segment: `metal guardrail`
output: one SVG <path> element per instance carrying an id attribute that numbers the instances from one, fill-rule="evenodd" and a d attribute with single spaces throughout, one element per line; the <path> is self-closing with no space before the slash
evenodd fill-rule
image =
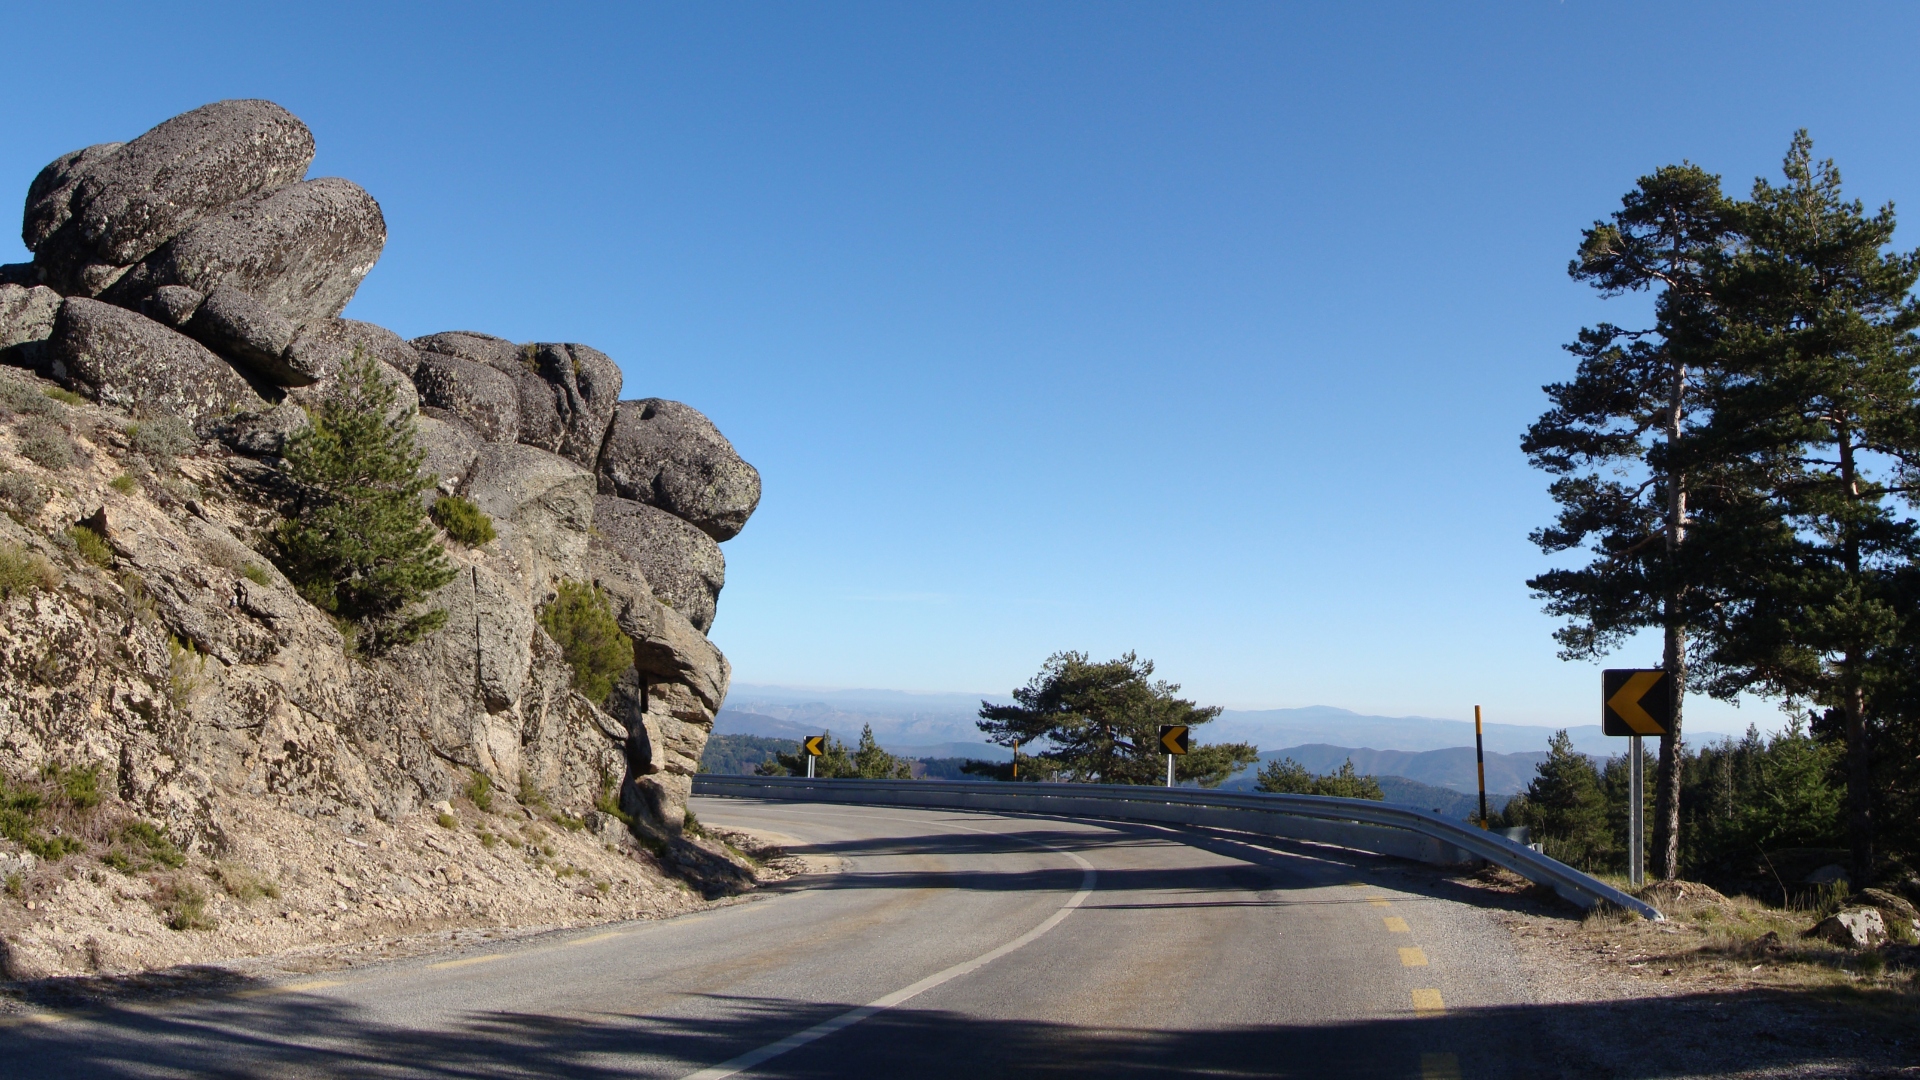
<path id="1" fill-rule="evenodd" d="M 1409 807 L 1362 799 L 1120 785 L 828 779 L 700 774 L 693 779 L 695 795 L 1018 813 L 1204 826 L 1329 844 L 1444 866 L 1482 859 L 1512 871 L 1587 909 L 1609 903 L 1653 921 L 1664 920 L 1658 909 L 1599 880 L 1499 834 Z"/>

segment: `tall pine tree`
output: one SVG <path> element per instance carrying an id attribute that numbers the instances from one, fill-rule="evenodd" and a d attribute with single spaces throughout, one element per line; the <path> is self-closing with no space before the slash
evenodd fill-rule
<path id="1" fill-rule="evenodd" d="M 1722 580 L 1712 654 L 1718 695 L 1751 689 L 1822 708 L 1819 726 L 1836 731 L 1846 745 L 1848 827 L 1854 883 L 1863 886 L 1873 879 L 1875 830 L 1870 707 L 1913 679 L 1904 645 L 1914 631 L 1913 581 L 1920 531 L 1900 503 L 1912 506 L 1920 463 L 1920 387 L 1915 384 L 1920 309 L 1909 294 L 1920 274 L 1920 253 L 1888 253 L 1896 220 L 1890 205 L 1871 215 L 1841 195 L 1841 176 L 1831 161 L 1813 162 L 1810 139 L 1801 131 L 1786 156 L 1784 185 L 1758 180 L 1740 215 L 1743 244 L 1716 291 L 1723 305 L 1714 416 L 1703 437 L 1714 456 L 1739 458 L 1763 482 L 1763 511 L 1710 525 L 1708 545 Z"/>
<path id="2" fill-rule="evenodd" d="M 1545 387 L 1553 407 L 1525 433 L 1523 448 L 1534 465 L 1556 476 L 1550 492 L 1561 507 L 1555 523 L 1532 534 L 1548 554 L 1584 549 L 1592 556 L 1585 566 L 1548 571 L 1528 581 L 1550 613 L 1568 619 L 1556 635 L 1568 659 L 1589 659 L 1608 653 L 1645 629 L 1660 628 L 1673 703 L 1671 732 L 1660 740 L 1652 855 L 1655 874 L 1668 879 L 1679 873 L 1680 737 L 1690 638 L 1703 599 L 1686 555 L 1690 515 L 1705 490 L 1711 466 L 1683 445 L 1711 410 L 1703 396 L 1702 368 L 1711 361 L 1713 280 L 1732 240 L 1734 216 L 1715 176 L 1684 162 L 1641 178 L 1610 219 L 1589 227 L 1568 273 L 1610 296 L 1646 291 L 1654 293 L 1653 326 L 1633 332 L 1608 323 L 1582 330 L 1569 349 L 1580 361 L 1573 380 Z"/>

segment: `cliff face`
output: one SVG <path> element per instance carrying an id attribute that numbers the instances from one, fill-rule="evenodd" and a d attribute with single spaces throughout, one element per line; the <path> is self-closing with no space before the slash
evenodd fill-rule
<path id="1" fill-rule="evenodd" d="M 303 180 L 313 140 L 300 121 L 267 101 L 220 102 L 173 119 L 127 143 L 88 147 L 52 162 L 29 189 L 24 235 L 36 260 L 0 269 L 0 402 L 0 561 L 17 568 L 0 604 L 0 770 L 18 782 L 54 770 L 95 770 L 119 811 L 156 823 L 184 852 L 213 858 L 246 847 L 262 816 L 312 822 L 345 836 L 411 827 L 481 778 L 609 848 L 669 865 L 704 859 L 681 836 L 692 773 L 728 686 L 728 663 L 706 638 L 725 573 L 718 543 L 738 533 L 759 499 L 759 476 L 697 410 L 662 400 L 621 401 L 622 372 L 607 356 L 579 343 L 517 344 L 465 330 L 405 341 L 381 327 L 337 318 L 386 238 L 378 203 L 345 179 Z M 278 455 L 356 350 L 379 359 L 411 408 L 439 495 L 462 494 L 493 518 L 498 538 L 475 548 L 442 539 L 458 574 L 427 602 L 449 616 L 431 636 L 372 659 L 351 654 L 332 620 L 304 600 L 263 553 L 287 484 Z M 634 647 L 634 664 L 602 707 L 571 690 L 572 671 L 535 616 L 565 580 L 598 583 Z"/>

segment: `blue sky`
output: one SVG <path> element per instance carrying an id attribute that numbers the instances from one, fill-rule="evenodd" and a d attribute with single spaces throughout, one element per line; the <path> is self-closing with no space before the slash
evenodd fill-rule
<path id="1" fill-rule="evenodd" d="M 1202 701 L 1246 708 L 1330 704 L 1375 713 L 1467 717 L 1476 701 L 1504 723 L 1593 723 L 1599 706 L 1596 666 L 1561 662 L 1524 580 L 1546 564 L 1525 537 L 1552 509 L 1516 447 L 1580 324 L 1637 317 L 1634 301 L 1601 302 L 1563 272 L 1580 232 L 1647 170 L 1685 157 L 1723 174 L 1734 191 L 1774 172 L 1794 128 L 1806 126 L 1868 204 L 1909 200 L 1920 174 L 1913 54 L 1920 8 L 1889 5 L 1646 5 L 1566 2 L 1495 5 L 1173 4 L 364 5 L 20 6 L 10 14 L 9 103 L 0 113 L 0 189 L 18 196 L 48 159 L 222 97 L 271 97 L 308 121 L 319 142 L 314 174 L 351 177 L 382 201 L 392 239 L 348 313 L 413 335 L 455 328 L 596 345 L 622 363 L 628 395 L 679 398 L 708 413 L 765 478 L 761 510 L 733 543 L 715 636 L 742 682 L 1006 692 L 1056 649 L 1142 653 Z M 1695 705 L 1696 730 L 1776 724 L 1772 708 Z M 1618 656 L 1621 667 L 1654 662 L 1651 643 Z M 27 256 L 9 234 L 0 262 Z"/>

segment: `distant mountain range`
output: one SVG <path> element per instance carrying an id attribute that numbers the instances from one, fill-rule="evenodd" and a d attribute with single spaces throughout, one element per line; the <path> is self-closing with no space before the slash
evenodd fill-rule
<path id="1" fill-rule="evenodd" d="M 1253 790 L 1256 770 L 1272 760 L 1290 757 L 1317 774 L 1337 771 L 1345 761 L 1351 760 L 1357 772 L 1378 777 L 1400 777 L 1439 789 L 1478 796 L 1475 754 L 1471 747 L 1418 751 L 1379 750 L 1319 744 L 1310 744 L 1262 752 L 1260 765 L 1236 775 L 1222 786 L 1227 790 Z M 1486 754 L 1487 790 L 1504 804 L 1505 798 L 1525 789 L 1534 776 L 1538 764 L 1549 756 L 1545 751 L 1508 754 L 1490 752 Z"/>
<path id="2" fill-rule="evenodd" d="M 735 684 L 716 722 L 716 733 L 752 734 L 789 738 L 826 731 L 850 743 L 868 723 L 883 746 L 894 752 L 920 756 L 973 756 L 1006 759 L 1008 751 L 984 743 L 975 724 L 981 701 L 1006 702 L 1007 695 L 946 693 L 924 694 L 882 690 L 813 690 L 755 684 Z M 1472 721 L 1423 717 L 1381 717 L 1323 705 L 1301 708 L 1251 711 L 1229 710 L 1197 733 L 1201 742 L 1245 741 L 1264 749 L 1315 744 L 1415 752 L 1474 746 Z M 1554 728 L 1490 723 L 1484 726 L 1486 750 L 1503 754 L 1544 753 Z M 1568 728 L 1576 750 L 1601 757 L 1622 753 L 1625 741 L 1605 738 L 1597 724 Z M 934 747 L 951 747 L 951 754 L 934 754 Z"/>

